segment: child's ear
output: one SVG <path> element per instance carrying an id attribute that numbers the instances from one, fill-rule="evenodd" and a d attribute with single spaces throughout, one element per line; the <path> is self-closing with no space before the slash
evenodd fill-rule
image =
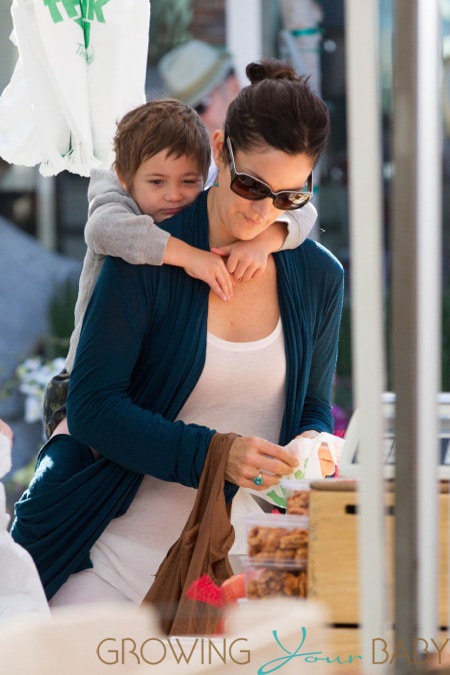
<path id="1" fill-rule="evenodd" d="M 224 137 L 224 132 L 221 130 L 217 130 L 213 133 L 211 141 L 212 153 L 216 165 L 219 169 L 224 163 L 223 157 Z"/>
<path id="2" fill-rule="evenodd" d="M 119 182 L 121 186 L 124 190 L 128 191 L 128 187 L 126 183 L 118 171 L 115 168 L 116 175 Z"/>

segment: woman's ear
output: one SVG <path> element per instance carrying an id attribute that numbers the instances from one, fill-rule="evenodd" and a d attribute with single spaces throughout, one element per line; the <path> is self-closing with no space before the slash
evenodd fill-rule
<path id="1" fill-rule="evenodd" d="M 224 132 L 221 130 L 216 130 L 212 136 L 211 143 L 212 153 L 216 167 L 221 168 L 224 164 L 223 154 L 224 140 Z"/>

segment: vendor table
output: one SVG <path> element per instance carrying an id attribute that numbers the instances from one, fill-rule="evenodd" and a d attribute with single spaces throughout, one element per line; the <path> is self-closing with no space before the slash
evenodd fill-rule
<path id="1" fill-rule="evenodd" d="M 358 544 L 358 481 L 334 479 L 313 482 L 310 498 L 310 519 L 308 575 L 308 599 L 320 601 L 326 605 L 333 628 L 333 640 L 341 653 L 361 654 L 360 605 L 360 582 Z M 449 558 L 448 554 L 449 540 L 448 536 L 449 518 L 449 483 L 442 480 L 439 484 L 439 531 L 438 544 L 439 582 L 438 623 L 440 631 L 438 636 L 420 636 L 430 638 L 448 637 L 448 572 Z M 386 571 L 389 621 L 391 630 L 394 614 L 394 536 L 395 502 L 392 481 L 386 481 L 385 506 L 387 567 Z M 378 636 L 369 636 L 370 640 L 380 638 L 374 645 L 382 646 L 381 638 L 388 642 L 393 638 L 389 635 Z M 445 651 L 450 655 L 450 647 Z"/>

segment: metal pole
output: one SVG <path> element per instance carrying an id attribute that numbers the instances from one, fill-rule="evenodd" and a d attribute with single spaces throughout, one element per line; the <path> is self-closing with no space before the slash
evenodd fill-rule
<path id="1" fill-rule="evenodd" d="M 359 414 L 359 446 L 361 469 L 359 499 L 361 514 L 359 521 L 359 555 L 363 667 L 365 673 L 384 673 L 384 666 L 372 664 L 371 638 L 386 636 L 386 563 L 384 525 L 383 438 L 381 396 L 384 386 L 382 267 L 381 148 L 381 118 L 378 40 L 379 29 L 378 4 L 375 0 L 346 0 L 346 48 L 350 189 L 350 222 L 352 265 L 352 312 L 354 392 Z"/>
<path id="2" fill-rule="evenodd" d="M 393 370 L 396 395 L 396 475 L 395 570 L 395 639 L 410 648 L 423 629 L 430 636 L 436 632 L 437 432 L 436 406 L 439 333 L 439 322 L 436 307 L 439 302 L 438 263 L 438 241 L 440 204 L 439 137 L 437 86 L 437 53 L 439 42 L 434 24 L 438 16 L 437 0 L 397 0 L 395 26 L 393 153 L 394 154 L 392 295 L 393 299 Z M 399 658 L 395 671 L 400 675 L 409 675 L 411 665 Z"/>
<path id="3" fill-rule="evenodd" d="M 49 250 L 55 251 L 57 247 L 56 199 L 55 190 L 55 177 L 44 177 L 35 168 L 36 184 L 37 208 L 37 237 L 43 246 Z"/>
<path id="4" fill-rule="evenodd" d="M 417 242 L 418 246 L 417 322 L 418 344 L 418 409 L 417 413 L 418 463 L 418 615 L 419 635 L 431 635 L 436 633 L 437 622 L 438 537 L 439 523 L 437 467 L 439 460 L 437 393 L 440 389 L 441 317 L 441 257 L 440 253 L 441 231 L 442 175 L 441 168 L 442 146 L 442 101 L 440 91 L 442 57 L 439 0 L 420 0 L 418 6 L 418 110 Z"/>
<path id="5" fill-rule="evenodd" d="M 397 0 L 395 20 L 393 145 L 395 171 L 393 180 L 392 221 L 392 272 L 393 380 L 396 393 L 396 473 L 395 488 L 396 500 L 395 523 L 395 640 L 402 640 L 404 645 L 411 645 L 418 634 L 417 617 L 417 562 L 416 558 L 417 506 L 417 435 L 416 431 L 417 391 L 416 277 L 417 273 L 417 210 L 416 206 L 417 182 L 417 101 L 416 97 L 417 21 L 417 0 Z M 407 674 L 407 664 L 398 659 L 396 666 L 397 675 Z"/>
<path id="6" fill-rule="evenodd" d="M 417 0 L 397 0 L 395 22 L 394 75 L 393 151 L 395 167 L 393 182 L 392 255 L 393 361 L 393 379 L 396 392 L 396 482 L 395 563 L 396 639 L 401 639 L 406 644 L 412 644 L 417 632 L 417 584 L 416 551 L 417 514 L 416 505 L 417 483 L 417 438 L 416 429 L 417 393 L 416 276 L 417 244 L 416 209 L 417 179 L 417 101 L 416 97 L 417 21 Z"/>

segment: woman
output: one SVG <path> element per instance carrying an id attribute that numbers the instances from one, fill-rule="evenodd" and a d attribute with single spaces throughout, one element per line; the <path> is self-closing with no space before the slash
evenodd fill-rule
<path id="1" fill-rule="evenodd" d="M 19 503 L 13 535 L 33 553 L 52 604 L 61 605 L 105 599 L 141 602 L 168 547 L 177 539 L 192 506 L 208 448 L 219 433 L 229 440 L 226 473 L 228 499 L 241 487 L 233 507 L 234 524 L 238 524 L 244 510 L 259 508 L 246 491 L 261 492 L 277 484 L 282 476 L 291 473 L 296 462 L 282 446 L 298 435 L 332 431 L 330 395 L 335 364 L 343 288 L 342 268 L 335 258 L 318 244 L 308 239 L 299 249 L 272 255 L 264 272 L 250 281 L 238 283 L 231 301 L 225 303 L 210 293 L 208 286 L 173 267 L 134 267 L 114 257 L 106 260 L 86 315 L 69 390 L 68 423 L 72 436 L 56 435 L 43 451 L 33 484 Z M 215 185 L 179 216 L 163 222 L 171 233 L 202 249 L 223 247 L 237 240 L 249 240 L 270 226 L 283 210 L 301 207 L 312 195 L 312 169 L 327 140 L 329 124 L 326 106 L 291 68 L 275 60 L 247 66 L 251 86 L 244 88 L 229 108 L 224 130 L 215 132 L 211 147 L 219 171 Z M 88 446 L 101 457 L 95 462 Z M 60 499 L 60 508 L 48 510 Z"/>

